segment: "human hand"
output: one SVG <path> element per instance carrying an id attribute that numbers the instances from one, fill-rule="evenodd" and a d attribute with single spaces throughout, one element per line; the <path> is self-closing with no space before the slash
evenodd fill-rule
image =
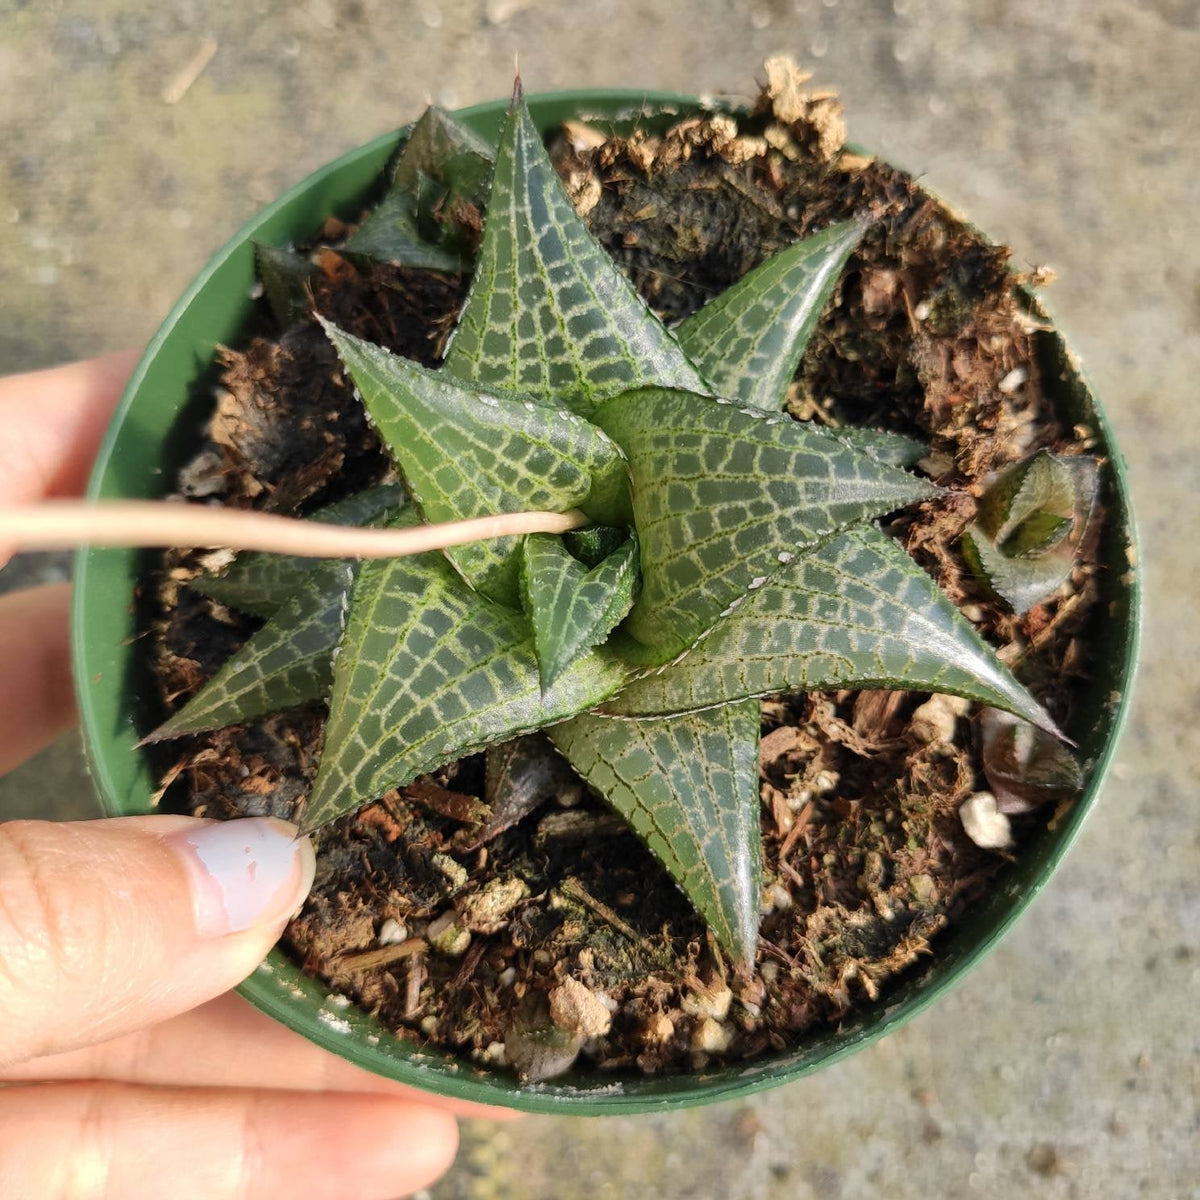
<path id="1" fill-rule="evenodd" d="M 0 1196 L 117 1198 L 338 1197 L 384 1200 L 428 1185 L 450 1165 L 458 1143 L 454 1113 L 490 1113 L 474 1105 L 442 1105 L 335 1058 L 225 993 L 255 968 L 309 890 L 314 866 L 312 846 L 288 824 L 261 818 L 218 823 L 171 815 L 65 824 L 21 820 L 0 827 Z M 77 494 L 136 355 L 122 354 L 0 381 L 0 505 Z M 67 639 L 68 585 L 52 585 L 0 597 L 0 774 L 32 755 L 75 721 Z M 0 567 L 9 557 L 0 529 Z"/>

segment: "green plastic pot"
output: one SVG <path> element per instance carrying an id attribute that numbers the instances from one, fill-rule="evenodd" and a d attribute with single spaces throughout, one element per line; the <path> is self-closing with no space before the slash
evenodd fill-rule
<path id="1" fill-rule="evenodd" d="M 875 1041 L 923 1011 L 987 955 L 1052 876 L 1101 789 L 1125 715 L 1137 651 L 1139 594 L 1134 537 L 1124 467 L 1101 406 L 1059 333 L 1049 330 L 1037 335 L 1043 371 L 1068 417 L 1093 429 L 1106 456 L 1103 597 L 1095 627 L 1098 669 L 1078 707 L 1083 717 L 1068 731 L 1079 743 L 1088 768 L 1084 794 L 1054 829 L 1043 828 L 1026 846 L 988 899 L 937 942 L 937 954 L 927 966 L 911 973 L 880 1002 L 858 1011 L 837 1027 L 806 1035 L 788 1052 L 701 1073 L 646 1078 L 578 1071 L 546 1084 L 522 1086 L 511 1076 L 401 1039 L 303 973 L 277 949 L 239 989 L 252 1004 L 314 1042 L 371 1071 L 446 1096 L 533 1111 L 581 1114 L 612 1114 L 677 1108 L 731 1099 L 810 1074 Z M 382 171 L 402 135 L 400 130 L 377 139 L 320 169 L 259 213 L 214 257 L 185 293 L 153 338 L 129 383 L 97 459 L 87 495 L 95 499 L 159 497 L 191 451 L 208 406 L 203 398 L 216 344 L 238 344 L 253 317 L 253 240 L 280 245 L 309 236 L 330 213 L 353 217 L 374 194 Z M 76 688 L 90 766 L 107 814 L 130 815 L 152 811 L 157 779 L 137 741 L 153 721 L 153 691 L 135 647 L 143 625 L 136 590 L 146 559 L 131 550 L 84 549 L 77 558 L 72 626 Z M 547 129 L 567 118 L 590 117 L 617 124 L 663 120 L 698 107 L 696 98 L 658 92 L 586 91 L 530 97 L 530 109 L 540 128 Z M 493 101 L 456 114 L 485 137 L 496 139 L 506 103 Z M 1050 323 L 1032 297 L 1031 310 Z"/>

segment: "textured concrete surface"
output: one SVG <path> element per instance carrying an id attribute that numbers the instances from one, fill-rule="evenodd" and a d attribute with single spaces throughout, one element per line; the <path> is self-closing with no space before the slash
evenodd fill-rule
<path id="1" fill-rule="evenodd" d="M 1064 868 L 1023 925 L 957 993 L 892 1038 L 815 1078 L 732 1107 L 594 1123 L 538 1118 L 499 1131 L 470 1127 L 459 1166 L 433 1193 L 439 1198 L 704 1197 L 1151 1197 L 1173 1200 L 1200 1196 L 1200 830 L 1195 799 L 1200 778 L 1195 471 L 1200 439 L 1192 412 L 1200 369 L 1199 109 L 1200 9 L 1195 0 L 869 0 L 596 0 L 586 5 L 514 0 L 386 0 L 152 4 L 134 1 L 0 3 L 0 371 L 26 368 L 144 340 L 209 253 L 279 189 L 346 148 L 413 115 L 428 95 L 450 106 L 505 93 L 515 52 L 531 89 L 608 84 L 747 93 L 765 54 L 788 49 L 844 93 L 853 138 L 917 172 L 1031 263 L 1051 262 L 1061 273 L 1051 298 L 1103 394 L 1132 468 L 1151 601 L 1135 715 L 1105 798 Z M 0 812 L 83 812 L 89 803 L 70 740 L 0 785 Z M 207 37 L 217 38 L 217 54 L 179 104 L 164 104 L 162 93 Z"/>

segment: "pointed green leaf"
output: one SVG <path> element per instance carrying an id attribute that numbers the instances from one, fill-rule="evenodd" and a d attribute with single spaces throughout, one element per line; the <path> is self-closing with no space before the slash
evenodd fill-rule
<path id="1" fill-rule="evenodd" d="M 341 249 L 353 261 L 381 262 L 393 265 L 456 272 L 463 269 L 467 247 L 463 232 L 456 223 L 456 206 L 462 203 L 481 203 L 491 167 L 490 148 L 477 135 L 443 111 L 432 106 L 419 118 L 397 159 L 388 192 Z"/>
<path id="2" fill-rule="evenodd" d="M 327 560 L 244 551 L 220 574 L 198 576 L 189 582 L 190 587 L 222 604 L 264 618 L 271 616 L 300 586 L 310 572 Z M 405 502 L 404 490 L 395 484 L 383 484 L 365 489 L 313 513 L 308 519 L 325 523 L 355 526 L 370 524 L 388 514 L 394 515 Z"/>
<path id="3" fill-rule="evenodd" d="M 543 688 L 550 688 L 565 668 L 590 648 L 603 642 L 631 607 L 638 578 L 637 540 L 633 537 L 590 571 L 572 556 L 557 536 L 537 534 L 525 538 L 521 577 L 522 603 L 533 629 Z"/>
<path id="4" fill-rule="evenodd" d="M 758 774 L 759 704 L 752 701 L 670 719 L 628 720 L 586 715 L 547 730 L 549 737 L 587 782 L 613 805 L 679 884 L 694 907 L 730 954 L 741 963 L 752 964 L 757 942 L 761 847 Z"/>
<path id="5" fill-rule="evenodd" d="M 844 426 L 836 428 L 815 426 L 811 427 L 881 462 L 900 468 L 912 468 L 930 451 L 925 443 L 902 434 L 865 428 Z"/>
<path id="6" fill-rule="evenodd" d="M 850 255 L 861 239 L 864 227 L 855 220 L 830 226 L 774 255 L 680 324 L 674 331 L 681 346 L 718 395 L 759 408 L 779 411 L 818 319 Z"/>
<path id="7" fill-rule="evenodd" d="M 418 173 L 447 182 L 453 177 L 460 187 L 465 186 L 460 177 L 474 173 L 477 187 L 482 187 L 490 170 L 493 154 L 492 148 L 470 128 L 439 107 L 430 105 L 414 124 L 410 134 L 396 160 L 392 176 L 392 189 L 412 192 L 416 187 Z M 469 168 L 466 159 L 474 160 Z"/>
<path id="8" fill-rule="evenodd" d="M 1011 553 L 1024 553 L 1037 547 L 1009 548 L 1006 544 L 1031 517 L 1044 514 L 1057 518 L 1072 519 L 1076 506 L 1075 482 L 1067 461 L 1044 450 L 1005 470 L 988 488 L 979 504 L 979 522 L 991 539 Z"/>
<path id="9" fill-rule="evenodd" d="M 469 295 L 446 354 L 446 370 L 481 387 L 517 392 L 562 405 L 586 417 L 601 399 L 649 382 L 706 392 L 706 384 L 671 335 L 655 317 L 577 215 L 553 167 L 522 98 L 509 112 L 501 135 L 481 246 Z"/>
<path id="10" fill-rule="evenodd" d="M 628 454 L 632 476 L 635 523 L 641 542 L 643 589 L 623 628 L 648 650 L 647 663 L 661 663 L 681 652 L 795 556 L 848 524 L 876 517 L 937 492 L 932 485 L 860 453 L 792 419 L 680 392 L 646 388 L 608 400 L 595 419 Z"/>
<path id="11" fill-rule="evenodd" d="M 798 557 L 709 633 L 679 661 L 635 681 L 602 707 L 604 712 L 632 716 L 678 713 L 776 692 L 855 687 L 909 688 L 956 694 L 1015 714 L 1053 731 L 1051 719 L 920 566 L 891 537 L 869 523 L 846 531 Z"/>
<path id="12" fill-rule="evenodd" d="M 346 602 L 354 572 L 354 564 L 342 561 L 325 561 L 304 576 L 298 588 L 266 624 L 231 657 L 195 697 L 145 739 L 157 741 L 237 723 L 280 710 L 325 699 L 333 683 L 332 663 L 345 618 Z"/>
<path id="13" fill-rule="evenodd" d="M 1003 521 L 995 536 L 997 542 L 1008 556 L 1034 554 L 1051 548 L 1059 542 L 1069 529 L 1076 509 L 1075 481 L 1066 462 L 1047 452 L 1041 452 L 1029 462 Z"/>
<path id="14" fill-rule="evenodd" d="M 1073 560 L 1069 554 L 1049 554 L 1037 557 L 1008 557 L 977 528 L 969 526 L 962 536 L 963 554 L 971 571 L 1016 613 L 1023 613 L 1054 594 L 1068 579 L 1073 568 Z"/>
<path id="15" fill-rule="evenodd" d="M 542 689 L 532 635 L 523 615 L 490 601 L 468 587 L 439 552 L 404 558 L 363 562 L 352 592 L 346 630 L 338 651 L 324 752 L 304 817 L 304 829 L 313 829 L 444 763 L 591 707 L 614 692 L 626 675 L 612 656 L 593 650 L 576 660 L 547 692 Z"/>
<path id="16" fill-rule="evenodd" d="M 273 314 L 281 329 L 285 330 L 307 317 L 310 305 L 309 283 L 317 273 L 317 267 L 306 257 L 291 250 L 254 242 L 254 251 L 257 274 Z"/>
<path id="17" fill-rule="evenodd" d="M 427 240 L 420 231 L 418 223 L 418 196 L 392 189 L 341 247 L 341 252 L 353 261 L 378 262 L 393 265 L 447 272 L 459 272 L 463 266 L 460 253 Z"/>
<path id="18" fill-rule="evenodd" d="M 601 430 L 568 412 L 507 396 L 491 395 L 325 325 L 382 438 L 397 462 L 412 498 L 428 521 L 435 522 L 526 510 L 564 512 L 576 506 L 601 523 L 619 524 L 629 520 L 627 467 L 620 450 Z M 451 548 L 446 553 L 472 585 L 491 598 L 511 606 L 517 604 L 520 538 L 511 537 Z"/>
<path id="19" fill-rule="evenodd" d="M 1096 501 L 1098 478 L 1096 461 L 1087 457 L 1058 457 L 1044 450 L 1004 471 L 981 498 L 977 520 L 963 532 L 962 543 L 964 556 L 975 575 L 1016 612 L 1022 613 L 1052 595 L 1071 576 L 1076 550 L 1088 527 Z"/>
<path id="20" fill-rule="evenodd" d="M 1073 518 L 1046 511 L 1037 511 L 1018 524 L 1004 543 L 1004 553 L 1009 557 L 1024 557 L 1041 555 L 1057 546 L 1069 533 Z"/>

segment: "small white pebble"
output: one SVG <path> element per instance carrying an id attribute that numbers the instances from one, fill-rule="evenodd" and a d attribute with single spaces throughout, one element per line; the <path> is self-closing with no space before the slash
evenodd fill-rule
<path id="1" fill-rule="evenodd" d="M 834 790 L 839 782 L 839 773 L 826 769 L 820 770 L 810 784 L 811 792 L 816 795 L 824 795 Z"/>
<path id="2" fill-rule="evenodd" d="M 197 559 L 198 564 L 206 571 L 214 573 L 220 571 L 233 562 L 235 555 L 233 551 L 228 549 L 217 549 L 208 552 Z"/>
<path id="3" fill-rule="evenodd" d="M 666 1013 L 659 1013 L 650 1018 L 644 1029 L 644 1034 L 648 1040 L 653 1042 L 664 1043 L 670 1040 L 674 1036 L 675 1030 L 674 1023 Z"/>
<path id="4" fill-rule="evenodd" d="M 597 999 L 611 1014 L 615 1014 L 618 1010 L 620 1006 L 617 1000 L 602 990 L 597 990 L 593 993 Z"/>
<path id="5" fill-rule="evenodd" d="M 918 321 L 924 321 L 928 319 L 932 311 L 932 307 L 928 301 L 921 301 L 913 308 L 913 317 Z"/>
<path id="6" fill-rule="evenodd" d="M 923 743 L 939 745 L 951 742 L 954 736 L 957 718 L 957 713 L 944 702 L 946 698 L 940 695 L 935 695 L 915 709 L 909 727 L 914 738 Z"/>
<path id="7" fill-rule="evenodd" d="M 733 992 L 727 987 L 718 986 L 714 988 L 698 988 L 688 991 L 682 998 L 681 1008 L 690 1015 L 700 1016 L 720 1021 L 724 1020 L 729 1013 L 733 998 Z"/>
<path id="8" fill-rule="evenodd" d="M 578 980 L 569 977 L 549 993 L 549 1000 L 551 1019 L 559 1029 L 585 1039 L 601 1037 L 608 1033 L 611 1023 L 612 1013 L 600 996 Z"/>
<path id="9" fill-rule="evenodd" d="M 450 910 L 430 922 L 425 935 L 434 950 L 450 957 L 459 957 L 465 952 L 471 942 L 471 932 L 459 924 L 456 912 Z"/>
<path id="10" fill-rule="evenodd" d="M 387 918 L 380 927 L 377 937 L 377 941 L 380 946 L 395 945 L 406 941 L 408 937 L 407 927 L 401 922 L 393 918 Z"/>
<path id="11" fill-rule="evenodd" d="M 789 810 L 795 813 L 800 811 L 812 798 L 812 789 L 804 787 L 797 788 L 793 784 L 793 790 L 789 791 L 786 802 Z"/>
<path id="12" fill-rule="evenodd" d="M 454 858 L 447 854 L 440 852 L 436 852 L 430 856 L 430 862 L 446 879 L 452 888 L 456 890 L 463 888 L 466 884 L 469 877 L 466 868 Z"/>
<path id="13" fill-rule="evenodd" d="M 691 1040 L 691 1050 L 704 1053 L 715 1053 L 727 1050 L 732 1042 L 733 1032 L 719 1021 L 709 1017 L 702 1021 L 694 1031 Z"/>
<path id="14" fill-rule="evenodd" d="M 998 390 L 1005 394 L 1011 394 L 1017 391 L 1028 379 L 1028 370 L 1022 366 L 1018 366 L 1009 371 L 998 383 Z"/>
<path id="15" fill-rule="evenodd" d="M 995 796 L 989 792 L 976 792 L 963 801 L 958 810 L 961 823 L 968 836 L 979 847 L 985 849 L 1004 849 L 1012 844 L 1011 826 L 1007 816 L 998 811 Z"/>
<path id="16" fill-rule="evenodd" d="M 501 971 L 497 978 L 498 985 L 505 988 L 511 987 L 516 978 L 516 969 L 510 966 Z"/>

